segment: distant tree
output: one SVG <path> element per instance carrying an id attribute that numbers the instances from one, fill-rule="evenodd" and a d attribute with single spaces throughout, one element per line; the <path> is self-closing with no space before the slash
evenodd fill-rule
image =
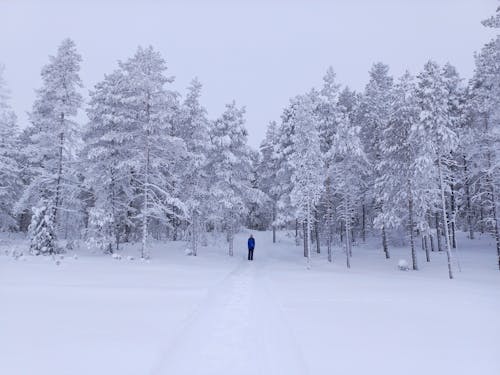
<path id="1" fill-rule="evenodd" d="M 211 151 L 208 164 L 210 193 L 210 199 L 213 209 L 211 215 L 212 221 L 221 223 L 226 232 L 229 248 L 229 255 L 233 257 L 234 237 L 237 228 L 249 210 L 247 204 L 251 195 L 255 193 L 251 183 L 251 163 L 250 150 L 247 144 L 247 131 L 244 126 L 245 121 L 244 117 L 245 109 L 237 107 L 234 101 L 226 106 L 226 111 L 210 125 L 210 133 Z"/>
<path id="2" fill-rule="evenodd" d="M 18 161 L 19 152 L 18 131 L 16 117 L 8 102 L 9 98 L 9 92 L 3 77 L 4 67 L 0 64 L 0 230 L 10 230 L 17 229 L 16 219 L 14 213 L 14 206 L 19 196 L 22 186 L 22 182 L 20 179 L 20 167 Z"/>
<path id="3" fill-rule="evenodd" d="M 293 138 L 294 148 L 294 152 L 291 156 L 290 162 L 293 169 L 291 180 L 292 187 L 291 194 L 291 202 L 297 208 L 296 215 L 297 219 L 305 224 L 304 243 L 304 250 L 307 257 L 308 266 L 310 266 L 311 250 L 311 227 L 313 222 L 315 206 L 319 203 L 323 188 L 324 178 L 323 159 L 320 147 L 320 139 L 318 129 L 318 122 L 314 112 L 317 93 L 314 91 L 306 95 L 297 98 L 298 105 L 294 120 L 295 132 Z"/>
<path id="4" fill-rule="evenodd" d="M 389 117 L 392 100 L 391 96 L 393 84 L 393 79 L 388 73 L 389 67 L 382 63 L 375 63 L 370 71 L 370 79 L 365 89 L 361 102 L 359 112 L 361 126 L 361 135 L 365 150 L 368 157 L 371 161 L 372 172 L 369 177 L 370 181 L 368 194 L 371 195 L 377 211 L 384 211 L 384 202 L 382 198 L 382 192 L 375 189 L 374 181 L 381 175 L 377 167 L 381 160 L 383 133 L 386 128 Z M 390 258 L 385 223 L 380 222 L 379 226 L 381 230 L 383 250 L 385 254 L 386 258 Z"/>

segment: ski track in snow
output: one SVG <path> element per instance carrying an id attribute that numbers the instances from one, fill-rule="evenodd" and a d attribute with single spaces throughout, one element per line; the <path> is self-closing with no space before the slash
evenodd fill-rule
<path id="1" fill-rule="evenodd" d="M 255 254 L 261 261 L 257 264 L 243 260 L 219 283 L 208 292 L 204 302 L 199 305 L 184 322 L 158 362 L 151 372 L 151 375 L 176 374 L 206 375 L 217 374 L 278 374 L 289 375 L 300 374 L 304 375 L 308 373 L 300 348 L 292 333 L 280 308 L 270 294 L 267 282 L 268 257 L 263 248 L 260 254 Z"/>

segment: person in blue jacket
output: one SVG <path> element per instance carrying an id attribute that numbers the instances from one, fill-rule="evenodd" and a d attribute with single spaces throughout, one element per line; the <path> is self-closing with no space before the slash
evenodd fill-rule
<path id="1" fill-rule="evenodd" d="M 253 261 L 253 254 L 255 246 L 255 239 L 254 239 L 252 234 L 250 234 L 250 236 L 248 240 L 248 259 L 249 261 Z"/>

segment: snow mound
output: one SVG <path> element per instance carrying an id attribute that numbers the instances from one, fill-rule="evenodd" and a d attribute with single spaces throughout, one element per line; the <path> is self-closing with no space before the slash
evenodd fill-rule
<path id="1" fill-rule="evenodd" d="M 409 269 L 409 265 L 407 261 L 403 259 L 400 259 L 398 262 L 398 269 L 402 271 L 408 271 Z"/>
<path id="2" fill-rule="evenodd" d="M 192 256 L 193 254 L 193 253 L 192 249 L 187 248 L 186 250 L 185 248 L 184 254 L 187 256 Z"/>
<path id="3" fill-rule="evenodd" d="M 132 261 L 136 259 L 132 256 L 127 256 L 127 260 L 130 261 Z"/>
<path id="4" fill-rule="evenodd" d="M 113 252 L 112 257 L 113 259 L 117 260 L 121 260 L 122 258 L 122 256 L 120 254 L 114 253 Z"/>

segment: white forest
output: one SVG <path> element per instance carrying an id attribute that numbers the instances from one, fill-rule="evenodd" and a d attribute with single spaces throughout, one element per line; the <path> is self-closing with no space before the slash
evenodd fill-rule
<path id="1" fill-rule="evenodd" d="M 229 102 L 222 113 L 212 119 L 203 104 L 203 80 L 194 77 L 183 96 L 172 88 L 174 77 L 162 55 L 153 46 L 140 46 L 93 87 L 87 88 L 79 75 L 84 59 L 73 39 L 64 39 L 41 69 L 41 81 L 26 124 L 20 125 L 10 103 L 8 70 L 0 69 L 0 302 L 0 373 L 11 374 L 428 374 L 499 374 L 500 240 L 498 220 L 500 185 L 500 36 L 495 37 L 476 52 L 474 76 L 465 79 L 451 63 L 441 65 L 430 59 L 419 71 L 395 77 L 384 62 L 373 63 L 364 91 L 354 91 L 330 68 L 323 73 L 322 85 L 290 98 L 279 119 L 270 122 L 259 150 L 249 146 L 244 103 Z M 247 239 L 251 234 L 256 239 L 255 260 L 247 261 Z M 481 23 L 488 28 L 500 28 L 500 10 Z"/>

